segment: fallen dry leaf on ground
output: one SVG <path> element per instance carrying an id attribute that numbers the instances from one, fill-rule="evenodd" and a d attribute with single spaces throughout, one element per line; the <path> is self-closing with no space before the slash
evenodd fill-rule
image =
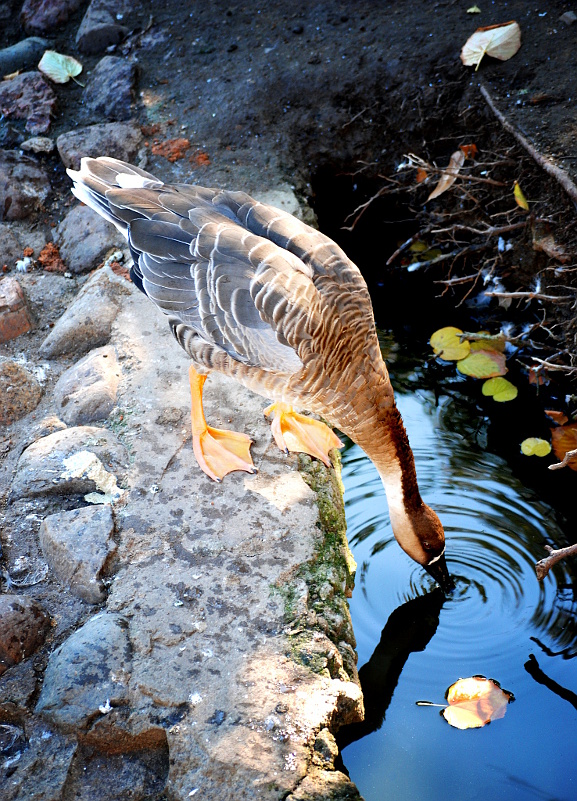
<path id="1" fill-rule="evenodd" d="M 525 197 L 517 181 L 515 181 L 514 186 L 514 197 L 516 202 L 519 207 L 529 212 L 529 207 L 528 202 Z"/>
<path id="2" fill-rule="evenodd" d="M 459 172 L 465 161 L 466 155 L 462 148 L 460 148 L 452 154 L 448 165 L 445 171 L 434 190 L 428 196 L 427 201 L 435 198 L 439 196 L 449 189 L 454 183 Z"/>
<path id="3" fill-rule="evenodd" d="M 475 66 L 477 70 L 485 54 L 503 61 L 510 59 L 519 49 L 521 45 L 521 31 L 517 22 L 513 21 L 486 27 L 478 28 L 475 32 L 466 42 L 461 51 L 461 60 L 465 66 Z"/>
<path id="4" fill-rule="evenodd" d="M 38 65 L 38 69 L 51 80 L 56 83 L 64 84 L 81 73 L 83 68 L 82 64 L 72 57 L 55 52 L 56 51 L 46 50 Z"/>

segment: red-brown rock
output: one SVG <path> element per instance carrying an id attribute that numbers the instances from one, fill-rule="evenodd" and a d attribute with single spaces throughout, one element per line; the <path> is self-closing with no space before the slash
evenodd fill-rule
<path id="1" fill-rule="evenodd" d="M 37 602 L 27 597 L 10 594 L 0 595 L 0 674 L 29 656 L 43 643 L 50 626 L 50 621 L 49 617 Z"/>
<path id="2" fill-rule="evenodd" d="M 32 324 L 23 292 L 17 280 L 10 276 L 0 280 L 0 342 L 7 342 L 31 330 Z"/>

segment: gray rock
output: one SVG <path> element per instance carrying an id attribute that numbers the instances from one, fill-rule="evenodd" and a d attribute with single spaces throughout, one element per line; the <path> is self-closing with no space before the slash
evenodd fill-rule
<path id="1" fill-rule="evenodd" d="M 31 372 L 21 365 L 10 359 L 0 359 L 0 396 L 2 400 L 0 407 L 0 424 L 9 425 L 32 411 L 38 404 L 42 395 L 42 387 Z"/>
<path id="2" fill-rule="evenodd" d="M 118 311 L 118 298 L 124 288 L 120 283 L 120 279 L 113 280 L 107 269 L 103 268 L 92 276 L 72 303 L 58 320 L 40 347 L 40 353 L 50 358 L 70 353 L 82 354 L 95 347 L 105 344 L 109 339 L 113 323 Z"/>
<path id="3" fill-rule="evenodd" d="M 132 116 L 131 105 L 133 101 L 137 72 L 136 64 L 123 58 L 111 56 L 105 56 L 98 63 L 92 72 L 83 94 L 85 107 L 90 117 L 100 121 L 103 117 L 110 120 L 127 120 Z"/>
<path id="4" fill-rule="evenodd" d="M 24 28 L 27 33 L 45 33 L 65 23 L 74 12 L 83 4 L 83 0 L 25 0 L 21 12 L 21 22 Z"/>
<path id="5" fill-rule="evenodd" d="M 54 141 L 48 137 L 37 136 L 39 137 L 33 137 L 25 141 L 20 144 L 20 149 L 28 152 L 32 152 L 36 154 L 41 153 L 49 153 L 53 151 L 55 147 Z"/>
<path id="6" fill-rule="evenodd" d="M 107 560 L 116 549 L 116 545 L 112 539 L 114 523 L 110 505 L 95 507 L 89 507 L 50 515 L 44 519 L 39 532 L 40 544 L 46 560 L 53 571 L 62 582 L 68 585 L 72 593 L 88 603 L 99 604 L 105 600 L 106 594 L 101 578 L 101 574 Z"/>
<path id="7" fill-rule="evenodd" d="M 91 0 L 76 36 L 76 41 L 80 51 L 87 54 L 95 54 L 104 52 L 108 47 L 120 43 L 130 30 L 121 23 L 127 16 L 132 4 L 126 0 Z"/>
<path id="8" fill-rule="evenodd" d="M 30 133 L 34 135 L 41 134 L 47 131 L 50 125 L 50 119 L 56 100 L 56 94 L 40 73 L 35 71 L 23 73 L 0 83 L 0 108 L 4 117 L 27 120 L 25 128 Z"/>
<path id="9" fill-rule="evenodd" d="M 44 641 L 50 626 L 50 619 L 39 603 L 25 596 L 10 594 L 0 595 L 0 675 L 9 668 L 17 664 L 32 654 Z"/>
<path id="10" fill-rule="evenodd" d="M 44 39 L 37 37 L 29 37 L 11 46 L 0 50 L 0 75 L 6 75 L 34 67 L 38 64 L 45 50 L 49 48 L 49 43 Z"/>
<path id="11" fill-rule="evenodd" d="M 12 500 L 54 494 L 83 494 L 98 491 L 107 492 L 106 482 L 110 481 L 110 473 L 116 475 L 126 467 L 127 454 L 124 447 L 111 432 L 106 429 L 89 426 L 83 426 L 61 430 L 42 438 L 25 449 L 19 459 L 12 487 Z M 93 458 L 90 466 L 86 453 L 94 454 L 101 463 L 100 467 Z"/>
<path id="12" fill-rule="evenodd" d="M 91 352 L 63 374 L 59 379 L 54 389 L 54 397 L 60 417 L 69 425 L 83 425 L 107 418 L 115 405 L 120 371 L 114 348 L 109 345 Z"/>
<path id="13" fill-rule="evenodd" d="M 51 191 L 50 183 L 46 174 L 32 159 L 15 151 L 7 150 L 0 150 L 0 220 L 18 220 L 27 217 L 42 205 Z"/>
<path id="14" fill-rule="evenodd" d="M 87 272 L 95 268 L 101 261 L 108 250 L 125 242 L 122 236 L 113 225 L 102 218 L 87 206 L 76 205 L 67 215 L 57 229 L 55 238 L 60 250 L 61 255 L 70 271 L 77 274 Z"/>
<path id="15" fill-rule="evenodd" d="M 13 266 L 16 260 L 21 258 L 23 249 L 21 244 L 14 232 L 11 229 L 9 225 L 0 223 L 0 268 L 4 265 Z"/>
<path id="16" fill-rule="evenodd" d="M 88 750 L 75 761 L 67 786 L 67 792 L 70 798 L 76 801 L 118 801 L 123 798 L 135 801 L 160 797 L 165 785 L 168 771 L 168 750 L 166 747 L 132 753 L 116 753 L 110 754 Z M 112 783 L 109 777 L 114 777 Z"/>
<path id="17" fill-rule="evenodd" d="M 94 158 L 103 155 L 130 162 L 136 157 L 142 140 L 142 135 L 138 125 L 131 122 L 112 122 L 93 125 L 71 131 L 61 135 L 57 139 L 57 146 L 61 159 L 67 168 L 79 169 L 81 158 L 89 156 Z"/>
<path id="18" fill-rule="evenodd" d="M 86 731 L 94 721 L 110 712 L 111 707 L 126 705 L 128 701 L 128 682 L 131 670 L 131 656 L 129 639 L 123 618 L 117 614 L 101 613 L 92 618 L 72 635 L 52 653 L 45 674 L 43 688 L 35 710 L 52 721 L 64 732 L 79 733 Z"/>
<path id="19" fill-rule="evenodd" d="M 26 725 L 27 746 L 21 752 L 18 760 L 14 765 L 15 769 L 8 778 L 4 771 L 0 783 L 1 801 L 62 801 L 64 788 L 77 746 L 74 741 L 48 729 L 42 722 L 29 721 Z"/>

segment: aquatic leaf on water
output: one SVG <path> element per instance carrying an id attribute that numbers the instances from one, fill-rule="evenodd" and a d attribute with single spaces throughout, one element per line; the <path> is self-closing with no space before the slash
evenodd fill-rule
<path id="1" fill-rule="evenodd" d="M 577 449 L 577 423 L 572 423 L 552 429 L 552 443 L 555 456 L 562 461 L 566 453 Z M 577 456 L 571 456 L 567 463 L 572 470 L 577 471 Z"/>
<path id="2" fill-rule="evenodd" d="M 519 183 L 515 180 L 514 187 L 514 197 L 516 202 L 519 207 L 529 212 L 529 207 L 528 202 L 525 197 L 520 187 Z"/>
<path id="3" fill-rule="evenodd" d="M 465 358 L 457 362 L 457 370 L 463 374 L 476 378 L 490 378 L 504 375 L 507 371 L 504 354 L 493 350 L 484 349 L 472 352 Z"/>
<path id="4" fill-rule="evenodd" d="M 72 57 L 55 52 L 47 49 L 43 55 L 38 65 L 38 69 L 51 80 L 56 83 L 67 83 L 72 78 L 74 78 L 81 73 L 83 68 L 82 64 Z"/>
<path id="5" fill-rule="evenodd" d="M 471 347 L 471 351 L 483 350 L 496 351 L 503 353 L 506 345 L 506 338 L 501 334 L 491 335 L 486 332 L 477 332 L 476 336 L 482 336 L 481 339 L 470 340 Z"/>
<path id="6" fill-rule="evenodd" d="M 515 699 L 513 694 L 501 688 L 495 680 L 486 678 L 482 676 L 474 676 L 469 678 L 461 679 L 449 687 L 446 696 L 449 706 L 443 710 L 443 716 L 451 726 L 462 730 L 472 728 L 479 728 L 494 720 L 504 717 L 508 704 Z"/>
<path id="7" fill-rule="evenodd" d="M 486 396 L 492 396 L 495 401 L 500 402 L 506 402 L 515 399 L 518 394 L 518 389 L 510 382 L 506 379 L 501 377 L 494 377 L 485 381 L 482 387 L 482 393 Z"/>
<path id="8" fill-rule="evenodd" d="M 473 159 L 478 151 L 476 144 L 473 143 L 465 145 L 461 145 L 459 149 L 465 154 L 466 158 Z"/>
<path id="9" fill-rule="evenodd" d="M 434 332 L 430 340 L 430 344 L 435 354 L 444 360 L 449 361 L 458 361 L 465 358 L 470 353 L 470 343 L 465 339 L 462 343 L 459 336 L 464 333 L 459 328 L 449 326 L 440 329 Z"/>
<path id="10" fill-rule="evenodd" d="M 427 201 L 435 198 L 439 196 L 449 189 L 453 185 L 460 170 L 464 163 L 466 157 L 464 151 L 460 148 L 451 155 L 449 164 L 440 179 L 436 187 L 428 196 Z"/>
<path id="11" fill-rule="evenodd" d="M 466 42 L 461 51 L 461 60 L 465 66 L 475 66 L 477 70 L 485 54 L 504 61 L 510 59 L 519 49 L 521 45 L 521 31 L 517 22 L 513 21 L 505 23 L 478 28 L 475 32 Z"/>
<path id="12" fill-rule="evenodd" d="M 540 438 L 531 437 L 525 439 L 521 444 L 521 452 L 525 455 L 530 456 L 534 455 L 539 457 L 543 457 L 547 455 L 551 452 L 551 446 L 549 442 Z"/>

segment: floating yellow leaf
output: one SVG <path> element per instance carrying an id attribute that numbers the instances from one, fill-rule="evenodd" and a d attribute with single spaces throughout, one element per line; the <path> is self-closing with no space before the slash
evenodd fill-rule
<path id="1" fill-rule="evenodd" d="M 501 377 L 497 377 L 486 380 L 482 387 L 482 393 L 486 396 L 492 396 L 495 401 L 500 402 L 506 402 L 515 399 L 518 394 L 517 388 L 510 382 L 506 379 Z"/>
<path id="2" fill-rule="evenodd" d="M 54 51 L 46 50 L 38 65 L 38 69 L 55 83 L 65 83 L 81 73 L 83 68 L 81 63 L 72 57 L 60 54 Z"/>
<path id="3" fill-rule="evenodd" d="M 543 457 L 547 455 L 551 452 L 551 446 L 549 442 L 540 438 L 531 437 L 524 440 L 521 444 L 521 450 L 523 454 L 529 456 L 534 455 L 539 457 Z"/>
<path id="4" fill-rule="evenodd" d="M 507 371 L 504 354 L 493 350 L 484 349 L 472 352 L 465 358 L 458 361 L 457 368 L 462 374 L 477 378 L 490 378 L 504 375 Z"/>
<path id="5" fill-rule="evenodd" d="M 464 163 L 466 157 L 463 150 L 459 149 L 452 154 L 450 158 L 449 164 L 434 190 L 430 194 L 427 199 L 427 201 L 435 198 L 439 196 L 449 189 L 453 185 L 460 170 Z"/>
<path id="6" fill-rule="evenodd" d="M 465 66 L 475 66 L 477 70 L 482 59 L 485 54 L 504 61 L 510 59 L 519 49 L 521 45 L 521 35 L 520 26 L 514 21 L 486 27 L 478 28 L 475 32 L 466 42 L 461 51 L 461 60 Z"/>
<path id="7" fill-rule="evenodd" d="M 577 450 L 577 424 L 572 423 L 567 425 L 562 426 L 552 429 L 552 436 L 553 450 L 556 457 L 562 462 L 567 452 Z M 571 456 L 567 463 L 572 470 L 577 471 L 577 456 Z"/>
<path id="8" fill-rule="evenodd" d="M 486 678 L 482 676 L 475 676 L 459 680 L 449 687 L 446 696 L 449 706 L 443 710 L 443 716 L 451 726 L 462 730 L 466 729 L 483 727 L 490 722 L 504 717 L 509 702 L 514 700 L 513 694 L 501 688 L 495 680 Z"/>
<path id="9" fill-rule="evenodd" d="M 431 336 L 430 343 L 435 355 L 447 361 L 458 361 L 465 358 L 470 353 L 470 343 L 466 340 L 461 342 L 460 337 L 463 333 L 460 329 L 453 327 L 445 327 L 438 330 Z"/>
<path id="10" fill-rule="evenodd" d="M 515 181 L 514 186 L 514 194 L 515 200 L 518 206 L 527 211 L 529 211 L 529 206 L 527 201 L 517 181 Z"/>

